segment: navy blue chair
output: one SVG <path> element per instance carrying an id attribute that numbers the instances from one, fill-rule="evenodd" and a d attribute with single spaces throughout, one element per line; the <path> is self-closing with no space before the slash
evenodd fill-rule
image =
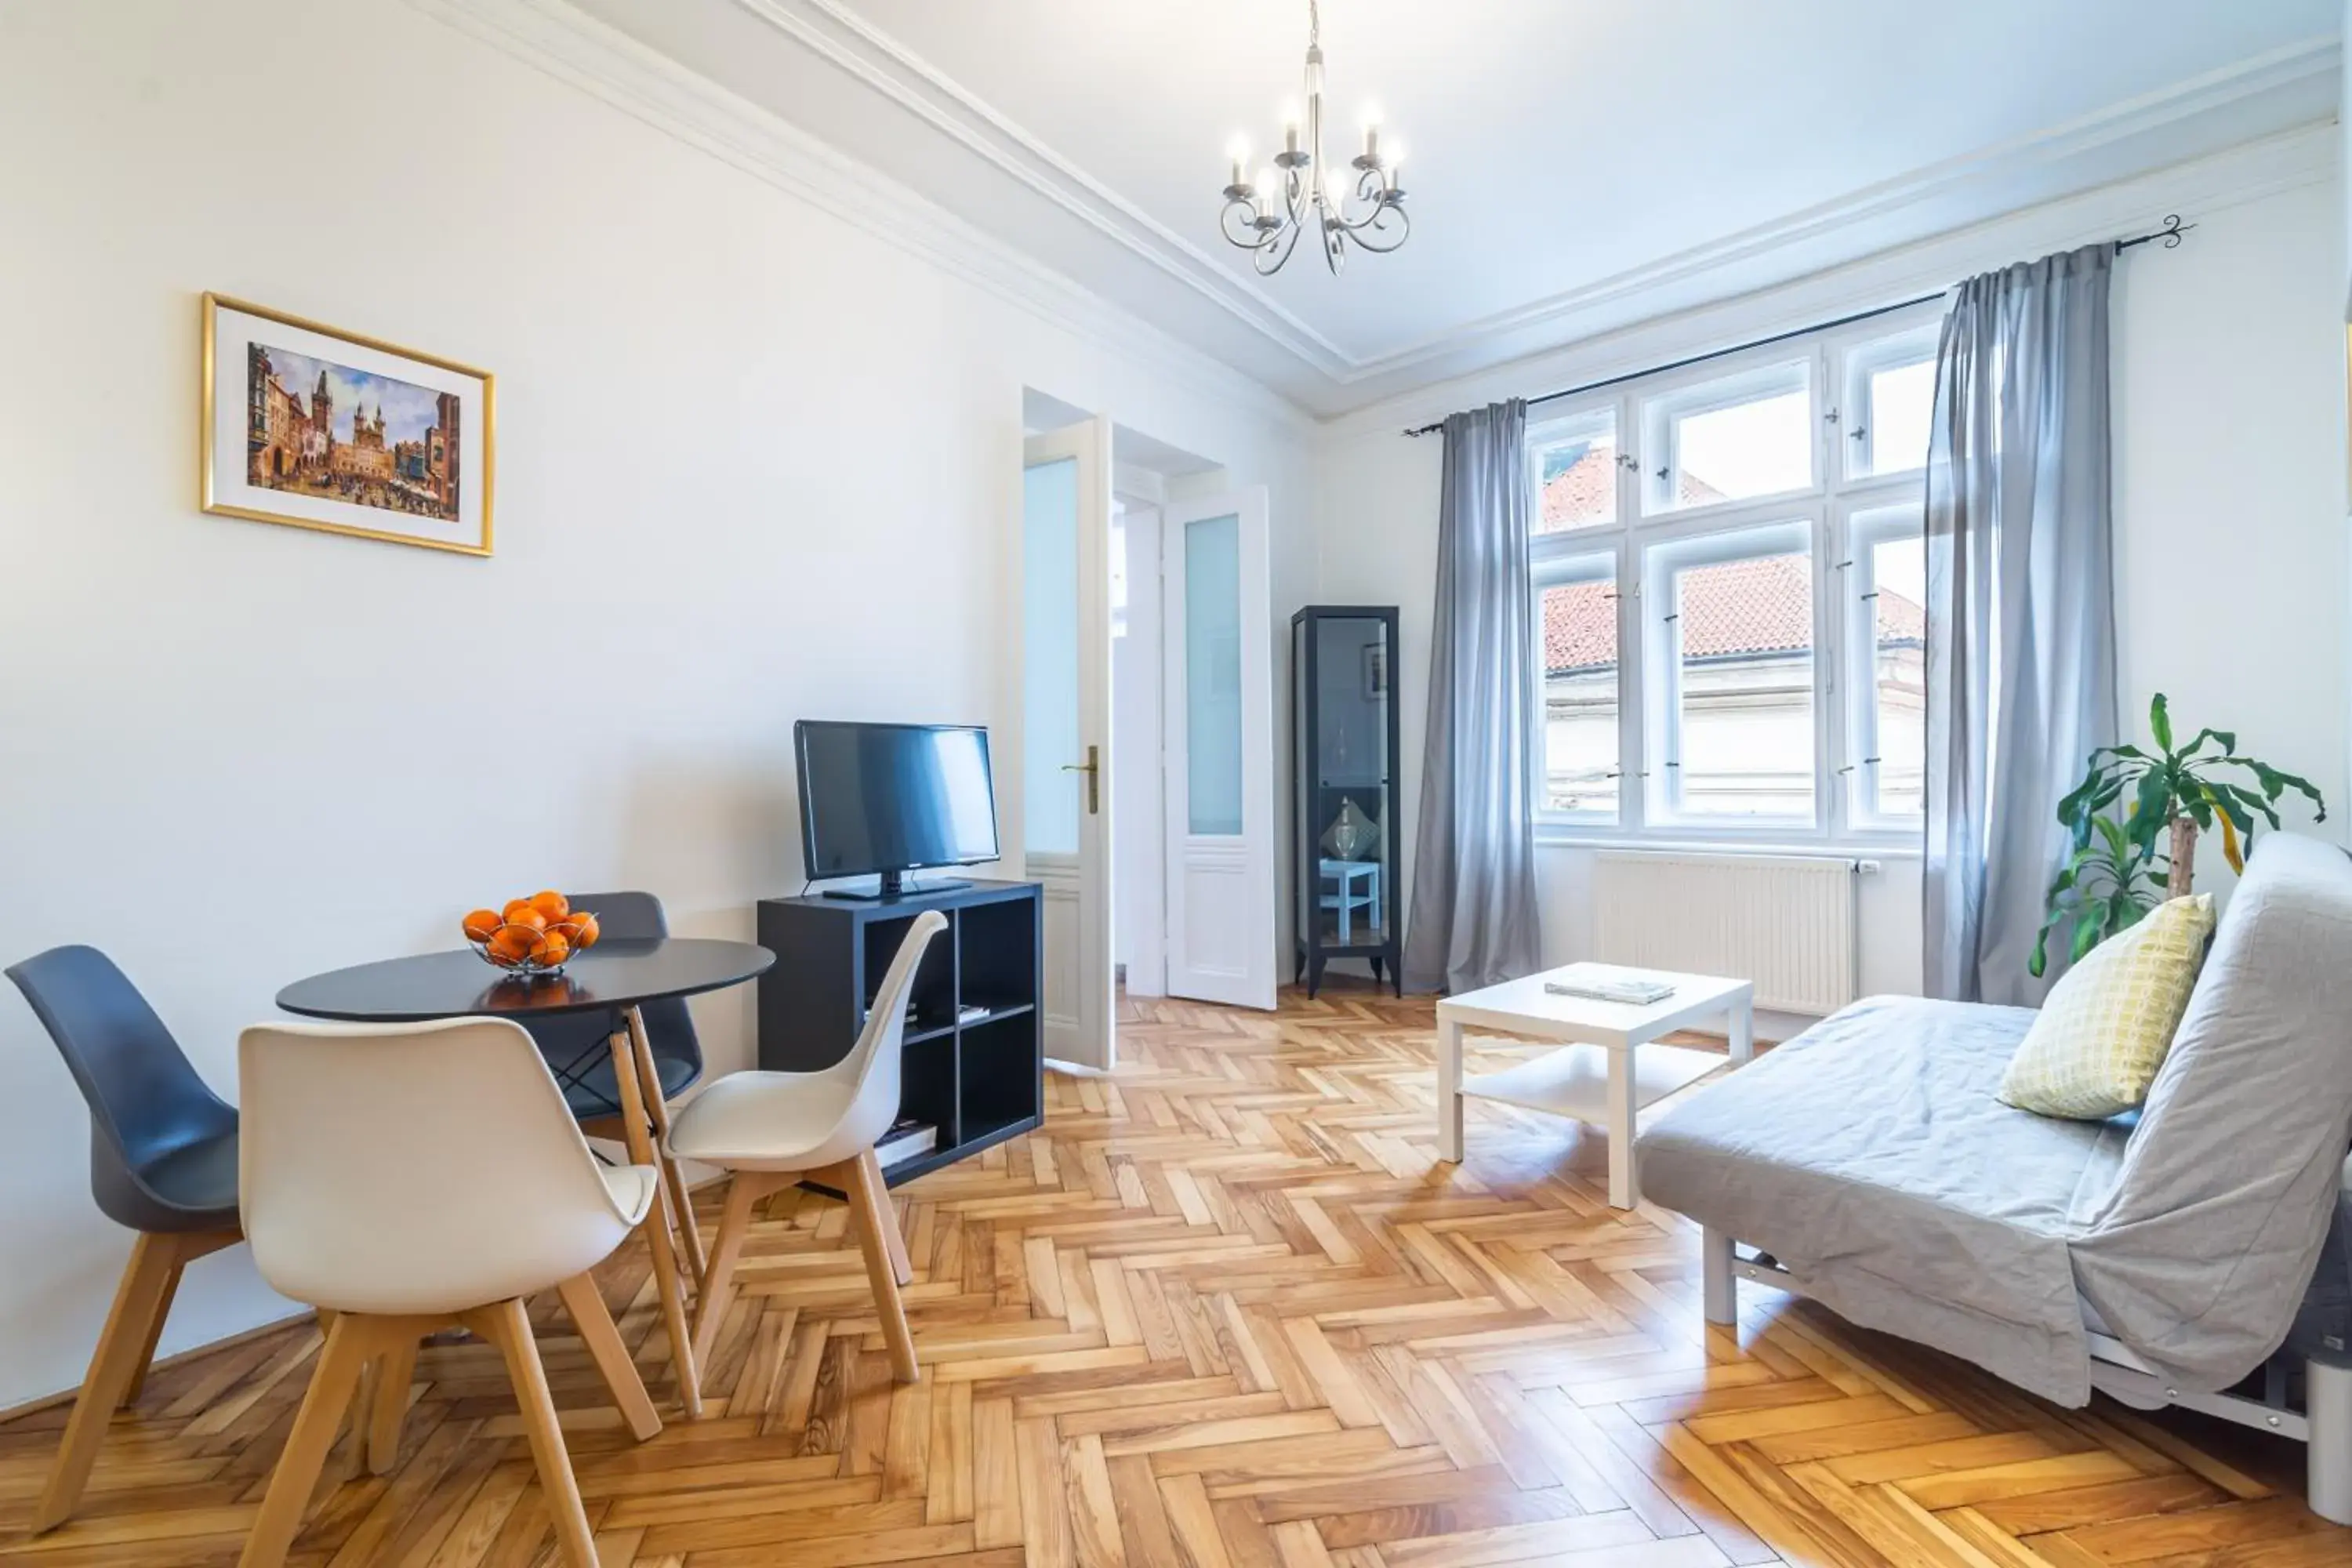
<path id="1" fill-rule="evenodd" d="M 238 1112 L 213 1093 L 139 991 L 106 955 L 85 945 L 53 949 L 6 969 L 57 1046 L 87 1102 L 91 1122 L 91 1189 L 99 1208 L 137 1237 L 36 1514 L 35 1531 L 46 1531 L 68 1518 L 83 1491 L 112 1413 L 137 1397 L 185 1263 L 242 1239 L 238 1205 Z"/>
<path id="2" fill-rule="evenodd" d="M 645 1038 L 633 1042 L 635 1051 L 650 1057 L 661 1092 L 647 1104 L 668 1205 L 698 1288 L 709 1265 L 678 1163 L 667 1152 L 668 1103 L 701 1078 L 705 1061 L 685 998 L 667 997 L 640 1005 Z M 626 1026 L 617 1010 L 523 1019 L 584 1133 L 617 1141 L 624 1140 L 611 1038 Z M 632 890 L 573 895 L 572 904 L 596 916 L 602 940 L 654 940 L 670 934 L 660 898 L 650 892 Z"/>

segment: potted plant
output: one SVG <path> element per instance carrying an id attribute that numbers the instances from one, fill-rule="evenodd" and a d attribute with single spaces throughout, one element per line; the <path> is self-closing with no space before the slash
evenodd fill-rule
<path id="1" fill-rule="evenodd" d="M 2059 924 L 2073 920 L 2069 961 L 2079 959 L 2106 937 L 2131 926 L 2159 902 L 2190 892 L 2199 833 L 2219 827 L 2228 864 L 2241 871 L 2259 817 L 2274 829 L 2281 825 L 2275 804 L 2290 790 L 2307 797 L 2321 822 L 2326 816 L 2323 796 L 2308 781 L 2238 753 L 2235 732 L 2202 728 L 2187 744 L 2176 747 L 2165 694 L 2155 695 L 2148 718 L 2154 750 L 2127 744 L 2095 750 L 2083 782 L 2061 802 L 2056 815 L 2072 835 L 2072 850 L 2046 894 L 2046 915 L 2028 965 L 2035 977 L 2045 973 L 2047 938 Z"/>

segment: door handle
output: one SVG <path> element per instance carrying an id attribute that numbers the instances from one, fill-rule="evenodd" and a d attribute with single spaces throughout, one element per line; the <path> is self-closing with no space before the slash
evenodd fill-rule
<path id="1" fill-rule="evenodd" d="M 1099 776 L 1098 746 L 1091 744 L 1087 749 L 1087 761 L 1082 764 L 1062 764 L 1062 771 L 1084 773 L 1087 776 L 1087 810 L 1089 815 L 1099 815 Z"/>

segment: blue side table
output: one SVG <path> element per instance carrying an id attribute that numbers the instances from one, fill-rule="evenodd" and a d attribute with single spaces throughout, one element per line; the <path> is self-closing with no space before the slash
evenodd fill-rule
<path id="1" fill-rule="evenodd" d="M 1324 858 L 1318 861 L 1321 876 L 1337 883 L 1337 893 L 1322 894 L 1318 900 L 1319 908 L 1338 910 L 1338 939 L 1343 945 L 1352 942 L 1353 911 L 1359 908 L 1369 910 L 1369 929 L 1379 931 L 1381 920 L 1380 898 L 1380 863 Z M 1356 890 L 1360 882 L 1363 891 Z"/>

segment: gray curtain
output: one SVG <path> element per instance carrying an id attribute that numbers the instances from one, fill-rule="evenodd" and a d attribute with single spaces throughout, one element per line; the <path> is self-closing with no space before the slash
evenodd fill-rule
<path id="1" fill-rule="evenodd" d="M 2054 812 L 2095 747 L 2116 742 L 2117 717 L 2110 511 L 2109 286 L 2116 247 L 2105 243 L 1972 279 L 1957 289 L 1940 339 L 1927 484 L 1927 566 L 1925 980 L 1929 995 L 1969 1001 L 2035 1004 L 2048 988 L 2026 973 L 2047 884 L 2067 847 Z"/>
<path id="2" fill-rule="evenodd" d="M 1528 554 L 1531 496 L 1524 448 L 1526 405 L 1516 399 L 1446 419 L 1426 733 L 1411 910 L 1402 961 L 1403 984 L 1415 990 L 1466 991 L 1535 971 L 1539 951 L 1534 876 L 1531 774 L 1535 645 Z"/>

